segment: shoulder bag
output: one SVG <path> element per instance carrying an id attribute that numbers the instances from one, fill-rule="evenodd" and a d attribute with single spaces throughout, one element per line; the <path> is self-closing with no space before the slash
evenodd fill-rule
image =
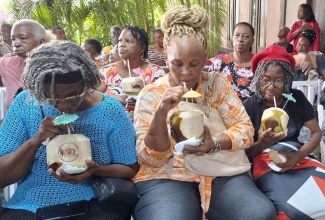
<path id="1" fill-rule="evenodd" d="M 211 176 L 215 177 L 222 176 L 231 176 L 243 173 L 249 170 L 251 167 L 250 163 L 246 155 L 244 150 L 229 151 L 227 150 L 222 150 L 207 154 L 201 156 L 197 156 L 194 154 L 190 154 L 184 153 L 184 161 L 186 169 L 191 172 L 197 174 L 205 176 Z M 189 107 L 190 109 L 197 110 L 201 111 L 204 115 L 204 122 L 209 128 L 212 136 L 216 137 L 226 130 L 226 126 L 223 119 L 221 118 L 219 110 L 211 107 L 212 98 L 215 93 L 214 87 L 215 81 L 216 72 L 209 72 L 209 78 L 207 81 L 203 81 L 202 85 L 205 92 L 205 105 L 201 105 L 194 103 L 189 103 L 181 102 L 179 105 L 179 109 L 180 111 Z"/>
<path id="2" fill-rule="evenodd" d="M 138 192 L 135 186 L 132 181 L 123 179 L 115 178 L 107 177 L 109 178 L 94 176 L 90 178 L 90 184 L 92 188 L 96 195 L 97 199 L 101 202 L 103 201 L 108 202 L 118 202 L 126 205 L 130 207 L 132 207 L 138 202 L 139 198 Z"/>

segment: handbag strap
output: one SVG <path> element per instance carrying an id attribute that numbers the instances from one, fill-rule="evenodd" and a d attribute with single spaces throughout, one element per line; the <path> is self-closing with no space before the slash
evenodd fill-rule
<path id="1" fill-rule="evenodd" d="M 211 111 L 211 109 L 212 99 L 214 94 L 215 84 L 215 79 L 217 74 L 218 73 L 214 71 L 212 72 L 207 73 L 208 75 L 208 80 L 202 82 L 202 87 L 204 91 L 204 105 L 208 107 L 207 108 L 205 112 L 205 115 L 208 119 Z"/>
<path id="2" fill-rule="evenodd" d="M 43 120 L 45 117 L 45 115 L 44 110 L 42 105 L 40 105 L 41 112 L 42 118 Z"/>

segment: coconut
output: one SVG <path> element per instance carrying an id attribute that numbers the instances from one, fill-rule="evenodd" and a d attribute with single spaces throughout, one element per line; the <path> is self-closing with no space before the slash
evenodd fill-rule
<path id="1" fill-rule="evenodd" d="M 58 135 L 51 140 L 46 146 L 47 164 L 51 169 L 57 170 L 62 164 L 66 164 L 75 167 L 81 168 L 86 167 L 85 160 L 87 159 L 91 159 L 91 147 L 89 138 L 81 134 L 68 134 L 64 135 Z"/>
<path id="2" fill-rule="evenodd" d="M 138 95 L 138 94 L 144 86 L 144 83 L 142 79 L 138 77 L 127 77 L 129 78 L 124 78 L 121 83 L 122 90 L 125 94 L 130 95 Z"/>
<path id="3" fill-rule="evenodd" d="M 279 152 L 272 149 L 269 152 L 269 158 L 273 160 L 276 163 L 282 163 L 286 162 L 286 158 L 282 155 L 278 153 Z"/>
<path id="4" fill-rule="evenodd" d="M 271 128 L 273 133 L 278 133 L 282 131 L 286 133 L 287 131 L 287 127 L 289 119 L 289 117 L 287 113 L 282 109 L 280 108 L 272 107 L 265 110 L 264 111 L 262 116 L 261 123 L 263 130 L 268 130 L 266 129 Z"/>
<path id="5" fill-rule="evenodd" d="M 198 139 L 203 138 L 204 134 L 204 118 L 203 114 L 199 111 L 198 111 L 192 110 L 194 111 L 183 111 L 175 112 L 170 118 L 170 124 L 171 134 L 177 143 L 188 139 L 194 137 Z"/>

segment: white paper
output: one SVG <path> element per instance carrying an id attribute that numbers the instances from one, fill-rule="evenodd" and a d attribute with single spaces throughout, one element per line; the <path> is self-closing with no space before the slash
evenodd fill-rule
<path id="1" fill-rule="evenodd" d="M 277 172 L 280 172 L 282 168 L 278 167 L 275 163 L 274 161 L 266 163 L 268 164 L 268 167 Z M 283 162 L 283 163 L 286 162 L 286 157 L 282 156 L 284 155 L 278 154 L 280 158 Z"/>
<path id="2" fill-rule="evenodd" d="M 57 171 L 60 169 L 64 170 L 67 174 L 75 174 L 85 172 L 88 168 L 89 167 L 85 165 L 85 167 L 79 168 L 81 167 L 72 166 L 68 164 L 65 164 L 65 163 L 61 165 L 56 172 L 57 175 L 59 175 L 61 174 Z"/>
<path id="3" fill-rule="evenodd" d="M 195 137 L 191 137 L 193 138 L 190 138 L 184 141 L 177 143 L 174 147 L 177 153 L 182 153 L 183 149 L 186 147 L 195 147 L 200 145 L 201 143 L 201 139 L 196 139 Z"/>

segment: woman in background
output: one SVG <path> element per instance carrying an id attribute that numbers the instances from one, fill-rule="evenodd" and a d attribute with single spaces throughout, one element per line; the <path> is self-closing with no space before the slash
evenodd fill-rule
<path id="1" fill-rule="evenodd" d="M 296 66 L 299 66 L 302 61 L 299 57 L 298 55 L 302 53 L 306 53 L 304 54 L 310 53 L 310 46 L 312 45 L 316 38 L 316 36 L 315 32 L 311 29 L 306 29 L 306 30 L 302 32 L 301 36 L 297 44 L 297 50 L 298 54 L 294 56 L 296 62 Z M 314 68 L 307 73 L 305 73 L 300 70 L 295 70 L 295 75 L 294 80 L 298 81 L 311 80 L 316 80 L 320 77 L 319 76 L 316 70 Z"/>
<path id="2" fill-rule="evenodd" d="M 122 90 L 122 79 L 130 77 L 138 77 L 143 80 L 145 86 L 146 85 L 155 81 L 162 76 L 165 75 L 165 71 L 157 65 L 149 63 L 143 60 L 148 59 L 148 36 L 146 32 L 142 29 L 140 27 L 127 25 L 129 26 L 123 27 L 118 38 L 118 50 L 119 54 L 122 59 L 116 62 L 103 67 L 100 71 L 104 79 L 104 82 L 99 89 L 99 90 L 108 94 L 116 98 L 124 105 L 126 110 L 130 112 L 131 118 L 134 107 L 129 109 L 129 103 L 134 104 L 134 99 L 126 99 L 129 97 Z"/>
<path id="3" fill-rule="evenodd" d="M 166 66 L 164 52 L 163 42 L 164 34 L 162 30 L 158 29 L 154 31 L 153 32 L 153 36 L 155 44 L 156 45 L 150 45 L 148 49 L 149 61 L 151 63 L 153 63 L 162 66 Z"/>
<path id="4" fill-rule="evenodd" d="M 320 49 L 320 29 L 318 24 L 316 20 L 312 9 L 310 5 L 308 4 L 301 4 L 298 8 L 297 15 L 298 21 L 294 23 L 288 35 L 287 36 L 287 42 L 291 42 L 293 39 L 293 45 L 294 49 L 292 54 L 294 55 L 298 53 L 297 51 L 297 47 L 298 41 L 300 38 L 302 32 L 308 29 L 312 29 L 316 34 L 316 37 L 314 43 L 310 46 L 310 51 L 319 51 Z"/>
<path id="5" fill-rule="evenodd" d="M 222 73 L 224 77 L 226 77 L 241 100 L 244 101 L 253 94 L 250 84 L 253 77 L 253 74 L 250 69 L 252 59 L 254 55 L 251 52 L 254 41 L 254 36 L 255 32 L 253 27 L 248 23 L 244 22 L 240 22 L 235 25 L 233 32 L 232 44 L 234 52 L 218 58 L 214 60 L 210 68 L 210 71 L 214 70 Z"/>

